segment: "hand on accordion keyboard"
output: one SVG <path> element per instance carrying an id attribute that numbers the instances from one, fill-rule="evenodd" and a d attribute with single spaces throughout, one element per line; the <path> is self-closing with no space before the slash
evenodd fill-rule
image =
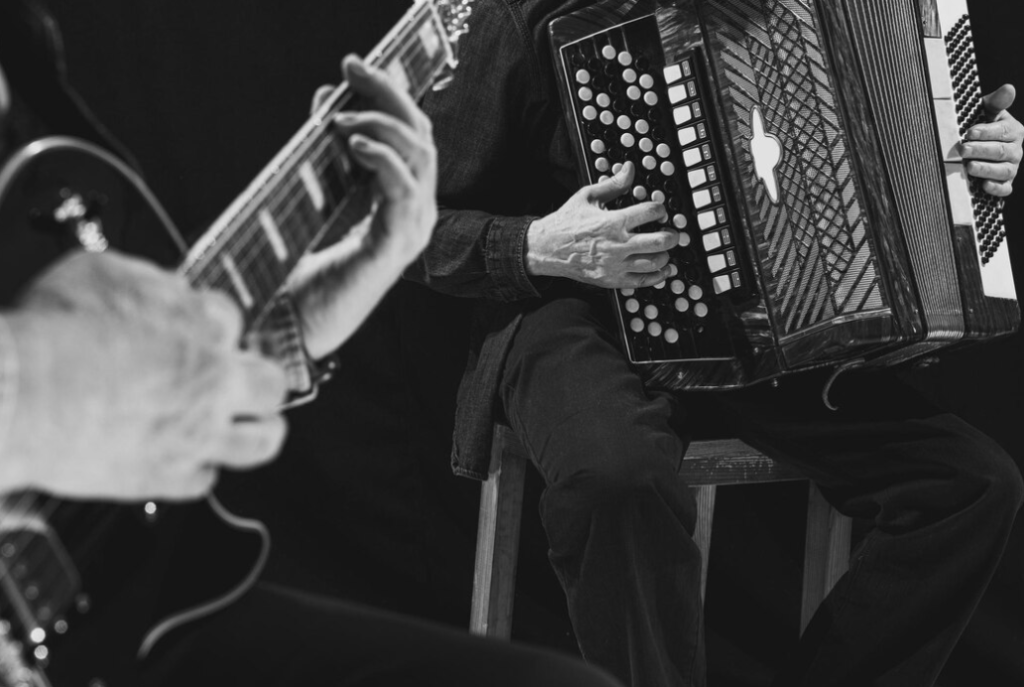
<path id="1" fill-rule="evenodd" d="M 639 227 L 666 221 L 666 209 L 657 202 L 640 202 L 616 210 L 604 207 L 633 190 L 634 166 L 628 162 L 614 176 L 583 188 L 575 194 L 557 211 L 533 222 L 529 228 L 527 238 L 527 269 L 532 275 L 561 277 L 605 288 L 640 288 L 660 283 L 670 275 L 668 252 L 679 242 L 679 232 L 663 226 L 652 232 L 635 232 Z"/>
<path id="2" fill-rule="evenodd" d="M 986 192 L 998 197 L 1009 197 L 1023 155 L 1024 125 L 1008 112 L 1015 99 L 1015 88 L 1011 85 L 1004 85 L 983 99 L 990 121 L 973 127 L 966 134 L 960 152 L 966 161 L 966 171 L 972 176 L 986 180 L 983 187 Z"/>

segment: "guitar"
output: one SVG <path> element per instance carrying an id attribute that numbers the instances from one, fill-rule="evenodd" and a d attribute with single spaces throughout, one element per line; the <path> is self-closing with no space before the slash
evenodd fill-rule
<path id="1" fill-rule="evenodd" d="M 211 496 L 195 504 L 175 506 L 152 502 L 137 506 L 62 501 L 30 491 L 0 497 L 0 687 L 132 685 L 141 661 L 161 650 L 164 640 L 184 626 L 232 603 L 254 583 L 269 551 L 269 535 L 261 523 L 233 516 Z M 242 309 L 247 332 L 255 331 L 300 258 L 326 240 L 341 238 L 371 206 L 364 172 L 352 165 L 332 122 L 333 113 L 359 105 L 343 82 L 246 189 L 189 250 L 166 213 L 132 167 L 107 150 L 79 138 L 56 136 L 35 140 L 13 153 L 0 170 L 0 301 L 5 304 L 42 269 L 70 250 L 102 251 L 112 247 L 177 267 L 192 286 L 225 291 Z M 458 37 L 465 32 L 472 0 L 418 0 L 366 59 L 419 97 L 451 76 Z"/>

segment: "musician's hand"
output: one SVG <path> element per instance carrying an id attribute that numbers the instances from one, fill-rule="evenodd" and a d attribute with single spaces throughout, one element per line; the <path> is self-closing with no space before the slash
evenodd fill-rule
<path id="1" fill-rule="evenodd" d="M 367 66 L 355 56 L 347 56 L 341 68 L 351 88 L 362 96 L 366 109 L 335 115 L 336 129 L 348 139 L 354 160 L 373 173 L 371 185 L 378 202 L 366 233 L 354 232 L 362 238 L 355 247 L 347 239 L 304 259 L 288 283 L 303 323 L 304 344 L 313 358 L 325 356 L 347 340 L 404 270 L 426 247 L 437 219 L 436 192 L 437 162 L 430 121 L 407 92 L 392 83 L 384 72 Z M 333 89 L 325 86 L 314 97 L 314 112 Z"/>
<path id="2" fill-rule="evenodd" d="M 983 187 L 986 192 L 998 197 L 1009 196 L 1022 159 L 1022 142 L 1024 138 L 1024 126 L 1008 112 L 1015 99 L 1015 88 L 1011 85 L 1004 85 L 983 99 L 991 121 L 971 128 L 965 135 L 965 141 L 961 146 L 966 170 L 972 176 L 986 180 Z"/>
<path id="3" fill-rule="evenodd" d="M 12 430 L 1 448 L 3 489 L 31 487 L 69 497 L 123 500 L 195 498 L 211 490 L 219 467 L 244 468 L 260 464 L 275 455 L 285 435 L 285 422 L 276 409 L 285 395 L 284 373 L 276 364 L 237 348 L 242 326 L 239 310 L 225 295 L 195 292 L 179 277 L 144 262 L 110 252 L 98 255 L 78 252 L 61 260 L 32 283 L 6 317 L 13 334 L 19 371 Z"/>
<path id="4" fill-rule="evenodd" d="M 649 233 L 634 233 L 634 229 L 643 225 L 663 221 L 666 217 L 666 209 L 660 203 L 646 202 L 615 210 L 606 210 L 603 205 L 631 191 L 634 172 L 632 163 L 626 162 L 620 171 L 609 179 L 583 188 L 571 197 L 559 210 L 532 223 L 527 234 L 527 269 L 533 275 L 562 277 L 606 288 L 630 288 L 651 286 L 669 278 L 668 253 L 679 242 L 679 232 L 668 228 Z"/>

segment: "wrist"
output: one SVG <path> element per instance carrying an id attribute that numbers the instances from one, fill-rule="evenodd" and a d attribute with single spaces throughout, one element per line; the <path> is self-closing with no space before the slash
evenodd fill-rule
<path id="1" fill-rule="evenodd" d="M 556 277 L 561 275 L 557 268 L 557 262 L 551 259 L 551 253 L 548 249 L 546 239 L 546 232 L 543 217 L 533 221 L 529 226 L 526 234 L 525 257 L 524 262 L 528 275 L 540 277 Z"/>

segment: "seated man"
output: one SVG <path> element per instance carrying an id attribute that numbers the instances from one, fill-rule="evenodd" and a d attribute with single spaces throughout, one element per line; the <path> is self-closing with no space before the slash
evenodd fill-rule
<path id="1" fill-rule="evenodd" d="M 646 388 L 623 354 L 605 289 L 649 287 L 669 277 L 668 252 L 679 240 L 673 229 L 636 234 L 630 230 L 665 218 L 665 209 L 654 201 L 611 210 L 605 206 L 630 190 L 635 172 L 630 162 L 608 179 L 577 191 L 576 167 L 557 92 L 546 28 L 553 19 L 589 4 L 578 0 L 481 1 L 474 14 L 474 30 L 463 39 L 460 71 L 447 91 L 429 96 L 424 106 L 435 125 L 439 151 L 441 216 L 430 245 L 409 275 L 441 292 L 479 300 L 473 351 L 461 385 L 453 457 L 456 473 L 485 477 L 493 421 L 508 420 L 547 484 L 539 505 L 552 565 L 565 593 L 582 656 L 634 687 L 676 687 L 705 685 L 699 553 L 692 539 L 696 510 L 692 494 L 676 475 L 690 433 L 699 430 L 683 403 L 725 419 L 741 439 L 795 465 L 815 481 L 836 509 L 874 524 L 850 566 L 804 633 L 798 653 L 777 678 L 777 685 L 931 685 L 952 649 L 998 563 L 1022 497 L 1021 473 L 997 444 L 956 417 L 939 412 L 913 393 L 894 372 L 844 375 L 832 390 L 840 412 L 827 411 L 819 399 L 827 374 L 806 373 L 742 391 L 676 397 Z M 985 179 L 988 192 L 1007 196 L 1021 157 L 1022 126 L 1005 111 L 1013 102 L 1014 89 L 1005 86 L 987 99 L 995 123 L 974 127 L 964 148 L 969 173 Z"/>
<path id="2" fill-rule="evenodd" d="M 194 498 L 209 492 L 219 468 L 251 467 L 272 457 L 285 431 L 278 407 L 285 394 L 285 364 L 307 365 L 304 356 L 321 357 L 345 340 L 428 240 L 435 218 L 435 155 L 428 122 L 407 94 L 393 87 L 383 73 L 349 57 L 342 66 L 347 80 L 376 112 L 350 113 L 337 123 L 350 145 L 355 161 L 373 174 L 370 183 L 379 201 L 366 242 L 355 257 L 328 248 L 299 267 L 289 287 L 299 330 L 270 342 L 305 341 L 303 347 L 282 346 L 278 363 L 237 349 L 241 331 L 239 310 L 225 296 L 189 290 L 182 279 L 141 261 L 114 253 L 68 255 L 33 280 L 0 315 L 0 493 L 29 488 L 67 497 L 127 501 Z M 33 651 L 40 664 L 19 665 L 23 647 L 12 644 L 7 621 L 0 632 L 0 683 L 45 684 L 33 671 L 43 666 L 56 684 L 191 685 L 614 685 L 604 674 L 570 660 L 267 585 L 240 586 L 237 599 L 206 611 L 158 644 L 144 661 L 133 661 L 138 641 L 114 667 L 85 654 L 124 642 L 119 633 L 133 633 L 133 624 L 101 621 L 110 634 L 76 632 L 76 617 L 49 654 Z M 73 133 L 102 142 L 103 135 L 65 92 L 57 97 L 70 111 L 35 122 L 36 109 L 24 109 L 13 69 L 0 74 L 0 136 L 16 145 L 27 141 L 10 132 Z M 24 66 L 37 56 L 12 49 L 38 33 L 56 47 L 59 41 L 35 2 L 0 3 L 0 64 L 39 75 L 42 65 Z M 24 639 L 39 645 L 55 618 L 23 600 L 51 593 L 45 586 L 30 593 L 5 557 L 2 618 L 41 624 Z M 173 598 L 181 581 L 155 558 L 158 586 L 122 589 L 130 599 Z M 10 495 L 0 502 L 4 536 L 17 534 L 21 499 Z M 191 562 L 204 577 L 230 564 L 225 551 L 211 551 L 210 557 Z M 195 528 L 178 532 L 163 551 L 191 548 L 207 534 Z M 79 596 L 77 605 L 88 621 L 105 612 Z M 143 557 L 134 539 L 126 556 Z M 87 669 L 75 664 L 76 657 L 91 662 Z M 100 565 L 113 567 L 100 551 Z"/>

